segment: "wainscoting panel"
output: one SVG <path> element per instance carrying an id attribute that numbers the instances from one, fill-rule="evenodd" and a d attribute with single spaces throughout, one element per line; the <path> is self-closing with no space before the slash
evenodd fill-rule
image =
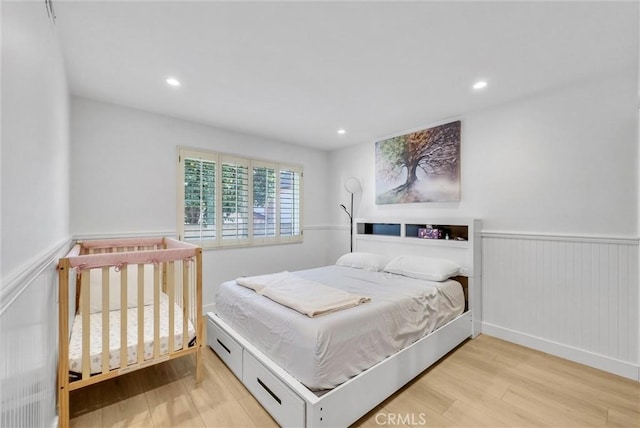
<path id="1" fill-rule="evenodd" d="M 57 258 L 65 253 L 69 246 L 70 241 L 66 240 L 38 259 L 7 286 L 13 292 L 4 294 L 0 302 L 0 427 L 52 427 L 56 420 L 56 403 L 58 315 L 57 295 L 58 291 Z"/>
<path id="2" fill-rule="evenodd" d="M 560 236 L 498 232 L 483 232 L 483 332 L 495 335 L 606 370 L 637 379 L 639 358 L 639 285 L 638 270 L 639 257 L 638 238 Z"/>

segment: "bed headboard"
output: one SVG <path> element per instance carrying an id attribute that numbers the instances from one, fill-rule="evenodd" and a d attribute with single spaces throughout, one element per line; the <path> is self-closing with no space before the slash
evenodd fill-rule
<path id="1" fill-rule="evenodd" d="M 359 218 L 354 220 L 354 251 L 363 251 L 391 256 L 402 255 L 418 255 L 445 258 L 458 262 L 463 268 L 462 275 L 470 277 L 481 276 L 480 220 L 476 219 L 445 218 L 433 219 L 413 219 Z"/>
<path id="2" fill-rule="evenodd" d="M 481 221 L 477 219 L 455 218 L 409 218 L 405 219 L 389 218 L 355 218 L 353 228 L 354 251 L 368 252 L 390 256 L 405 255 L 417 255 L 444 258 L 455 261 L 462 266 L 461 275 L 468 277 L 469 293 L 469 305 L 473 310 L 474 336 L 480 332 L 481 305 Z"/>

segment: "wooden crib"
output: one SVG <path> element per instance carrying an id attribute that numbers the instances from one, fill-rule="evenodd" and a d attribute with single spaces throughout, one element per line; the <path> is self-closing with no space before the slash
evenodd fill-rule
<path id="1" fill-rule="evenodd" d="M 196 381 L 200 381 L 202 374 L 201 348 L 203 343 L 202 308 L 202 251 L 200 247 L 170 238 L 134 238 L 130 239 L 113 239 L 78 242 L 67 255 L 59 260 L 59 348 L 58 383 L 59 427 L 69 426 L 69 392 L 123 374 L 171 359 L 194 354 L 196 363 L 195 371 Z"/>

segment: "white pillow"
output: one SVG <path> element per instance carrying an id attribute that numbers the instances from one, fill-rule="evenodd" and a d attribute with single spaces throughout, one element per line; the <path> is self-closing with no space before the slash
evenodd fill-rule
<path id="1" fill-rule="evenodd" d="M 443 281 L 459 273 L 461 266 L 455 262 L 447 259 L 436 258 L 416 256 L 398 256 L 393 259 L 385 266 L 384 271 L 414 278 L 435 281 Z"/>
<path id="2" fill-rule="evenodd" d="M 102 268 L 95 268 L 90 270 L 90 313 L 97 313 L 102 311 Z M 116 271 L 112 266 L 109 270 L 109 310 L 121 310 L 121 304 L 120 297 L 121 295 L 121 275 L 120 271 Z M 128 308 L 137 307 L 138 281 L 138 264 L 127 265 L 127 304 Z M 154 272 L 154 264 L 144 264 L 144 298 L 143 305 L 153 304 L 154 300 L 153 292 Z"/>
<path id="3" fill-rule="evenodd" d="M 384 269 L 389 260 L 389 258 L 385 256 L 371 253 L 359 252 L 351 252 L 353 253 L 348 253 L 342 256 L 336 261 L 336 265 L 374 271 L 380 271 Z"/>

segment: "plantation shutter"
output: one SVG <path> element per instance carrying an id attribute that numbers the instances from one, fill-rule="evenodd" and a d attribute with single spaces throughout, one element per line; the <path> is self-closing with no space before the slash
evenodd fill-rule
<path id="1" fill-rule="evenodd" d="M 249 243 L 249 161 L 245 159 L 240 159 L 228 157 L 221 158 L 221 178 L 222 192 L 221 196 L 222 212 L 222 240 L 221 245 L 237 245 Z"/>
<path id="2" fill-rule="evenodd" d="M 183 235 L 185 240 L 216 240 L 216 161 L 186 154 L 181 157 L 184 203 L 182 208 L 183 220 Z"/>
<path id="3" fill-rule="evenodd" d="M 277 182 L 276 177 L 277 165 L 254 161 L 253 164 L 253 183 L 252 187 L 253 201 L 253 217 L 252 221 L 253 225 L 253 237 L 255 242 L 265 241 L 269 238 L 276 238 L 277 192 Z"/>
<path id="4" fill-rule="evenodd" d="M 177 226 L 179 239 L 193 241 L 204 248 L 302 242 L 302 225 L 302 166 L 285 165 L 274 162 L 255 160 L 217 153 L 178 147 L 178 157 Z"/>
<path id="5" fill-rule="evenodd" d="M 287 236 L 291 240 L 296 240 L 302 236 L 301 227 L 300 197 L 302 184 L 302 174 L 300 170 L 288 167 L 281 167 L 279 174 L 279 211 L 280 215 L 279 230 L 279 235 L 282 240 L 286 240 Z"/>

